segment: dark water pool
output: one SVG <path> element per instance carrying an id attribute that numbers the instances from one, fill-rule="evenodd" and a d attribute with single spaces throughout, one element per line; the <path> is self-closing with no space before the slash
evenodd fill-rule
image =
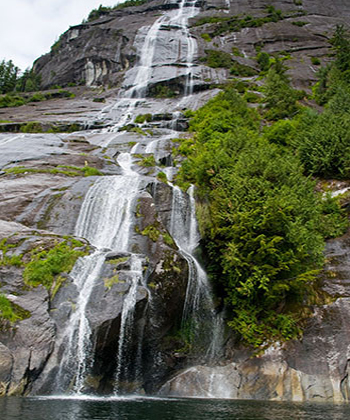
<path id="1" fill-rule="evenodd" d="M 223 419 L 240 420 L 329 420 L 350 419 L 350 405 L 326 404 L 322 403 L 316 404 L 245 401 L 196 399 L 168 399 L 146 398 L 62 398 L 58 397 L 46 398 L 24 398 L 11 397 L 0 399 L 0 420 L 115 420 L 120 419 L 137 420 L 219 420 Z"/>

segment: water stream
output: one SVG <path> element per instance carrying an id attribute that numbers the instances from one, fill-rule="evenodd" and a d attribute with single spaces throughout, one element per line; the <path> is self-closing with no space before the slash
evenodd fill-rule
<path id="1" fill-rule="evenodd" d="M 219 356 L 222 345 L 221 341 L 223 324 L 220 316 L 216 313 L 210 285 L 206 273 L 199 262 L 195 254 L 199 244 L 200 238 L 195 211 L 194 187 L 192 185 L 186 195 L 178 186 L 172 186 L 173 190 L 172 212 L 170 226 L 169 230 L 181 253 L 188 263 L 189 270 L 187 287 L 182 319 L 182 326 L 187 332 L 193 344 L 200 347 L 200 351 L 204 352 L 206 361 L 211 361 Z"/>
<path id="2" fill-rule="evenodd" d="M 135 199 L 139 191 L 140 176 L 131 169 L 132 161 L 130 153 L 121 153 L 117 160 L 123 171 L 123 175 L 98 178 L 88 192 L 82 205 L 75 229 L 75 236 L 86 238 L 97 249 L 94 253 L 78 260 L 71 274 L 78 292 L 78 298 L 76 304 L 76 309 L 72 316 L 66 331 L 67 342 L 65 351 L 60 366 L 58 377 L 58 385 L 66 380 L 67 371 L 75 370 L 74 392 L 79 393 L 83 391 L 87 371 L 91 366 L 92 354 L 91 331 L 86 309 L 95 285 L 100 279 L 101 269 L 108 251 L 113 250 L 127 253 L 132 222 L 132 212 Z M 121 329 L 119 342 L 118 359 L 118 370 L 123 363 L 123 356 L 125 352 L 125 338 L 127 338 L 136 304 L 136 290 L 138 285 L 142 283 L 142 258 L 134 253 L 130 255 L 130 271 L 131 285 L 123 304 Z"/>
<path id="3" fill-rule="evenodd" d="M 100 279 L 101 271 L 107 251 L 129 252 L 130 233 L 133 222 L 133 210 L 136 197 L 140 190 L 141 176 L 132 169 L 132 153 L 138 151 L 140 144 L 137 142 L 129 153 L 120 153 L 117 159 L 123 175 L 99 177 L 86 194 L 76 225 L 75 236 L 86 238 L 97 250 L 92 254 L 79 260 L 71 273 L 78 292 L 76 307 L 64 335 L 66 339 L 66 347 L 60 366 L 57 380 L 61 387 L 74 380 L 74 392 L 78 394 L 83 392 L 87 375 L 92 365 L 93 355 L 92 333 L 87 313 L 87 308 L 95 286 Z M 113 120 L 113 124 L 106 132 L 117 132 L 135 117 L 138 104 L 146 98 L 154 73 L 159 65 L 165 65 L 156 61 L 155 54 L 162 32 L 170 30 L 174 32 L 177 43 L 173 47 L 178 53 L 178 63 L 185 67 L 184 99 L 193 94 L 194 87 L 193 64 L 197 46 L 188 29 L 188 19 L 198 13 L 195 3 L 182 0 L 178 9 L 165 12 L 148 29 L 142 28 L 136 38 L 143 38 L 143 42 L 139 45 L 139 63 L 127 72 L 124 85 L 115 104 L 107 109 L 101 114 L 101 118 Z M 217 355 L 217 349 L 220 324 L 215 312 L 207 276 L 195 256 L 195 251 L 199 242 L 199 235 L 195 215 L 195 206 L 192 188 L 189 192 L 189 197 L 173 186 L 173 204 L 170 231 L 189 267 L 188 285 L 183 313 L 183 326 L 190 324 L 192 339 L 196 340 L 200 338 L 209 359 Z M 118 346 L 116 350 L 117 366 L 115 376 L 114 392 L 119 394 L 121 381 L 128 376 L 131 342 L 133 338 L 134 320 L 138 286 L 144 285 L 142 264 L 144 256 L 130 253 L 129 288 L 123 300 Z M 145 153 L 155 154 L 161 141 L 168 141 L 172 135 L 167 134 L 161 139 L 152 140 L 145 148 Z M 137 347 L 137 355 L 133 361 L 135 376 L 139 375 L 141 355 L 142 332 Z M 107 135 L 100 145 L 108 146 L 112 136 Z M 173 170 L 167 169 L 169 177 Z"/>

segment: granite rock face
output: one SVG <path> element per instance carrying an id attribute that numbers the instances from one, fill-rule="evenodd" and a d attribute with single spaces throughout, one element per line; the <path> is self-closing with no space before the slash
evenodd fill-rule
<path id="1" fill-rule="evenodd" d="M 253 399 L 285 401 L 314 401 L 337 402 L 349 401 L 349 365 L 350 351 L 349 324 L 350 320 L 349 273 L 347 269 L 350 260 L 349 235 L 333 240 L 327 244 L 326 257 L 328 262 L 323 275 L 320 290 L 326 293 L 331 303 L 313 307 L 313 316 L 309 319 L 301 340 L 276 345 L 259 356 L 254 356 L 248 351 L 229 345 L 231 363 L 214 367 L 196 366 L 182 372 L 166 383 L 160 390 L 160 395 L 175 396 L 193 395 L 199 397 Z"/>
<path id="2" fill-rule="evenodd" d="M 145 380 L 140 384 L 129 384 L 131 390 L 140 389 L 161 395 L 301 401 L 349 401 L 350 242 L 347 236 L 329 242 L 326 251 L 328 263 L 320 280 L 321 305 L 310 307 L 311 313 L 302 340 L 276 345 L 257 357 L 229 337 L 224 348 L 225 356 L 209 366 L 200 365 L 200 361 L 187 358 L 186 352 L 176 351 L 183 345 L 176 335 L 180 328 L 188 276 L 188 266 L 169 233 L 172 210 L 173 190 L 171 184 L 164 181 L 165 170 L 171 180 L 177 164 L 172 156 L 173 140 L 188 127 L 183 109 L 196 109 L 219 91 L 212 86 L 230 79 L 229 68 L 208 68 L 205 59 L 208 50 L 225 51 L 234 61 L 257 70 L 256 51 L 284 54 L 293 86 L 306 89 L 315 81 L 318 67 L 311 62 L 311 57 L 318 57 L 324 65 L 329 59 L 329 40 L 336 24 L 349 24 L 350 4 L 345 0 L 335 0 L 331 3 L 319 0 L 303 0 L 302 5 L 292 0 L 211 0 L 196 3 L 196 11 L 190 14 L 190 26 L 179 35 L 179 26 L 163 21 L 156 30 L 159 36 L 155 50 L 146 95 L 134 101 L 126 126 L 117 126 L 125 109 L 118 105 L 118 95 L 133 86 L 147 31 L 165 10 L 178 10 L 178 2 L 155 0 L 141 6 L 112 11 L 96 20 L 71 27 L 60 39 L 51 52 L 35 61 L 34 70 L 41 75 L 43 86 L 76 84 L 90 87 L 83 99 L 76 86 L 77 98 L 1 111 L 2 119 L 49 122 L 64 120 L 86 126 L 87 130 L 76 133 L 0 133 L 0 241 L 6 239 L 16 244 L 10 251 L 11 255 L 24 255 L 36 246 L 46 247 L 67 235 L 74 235 L 76 223 L 84 198 L 100 177 L 83 170 L 91 167 L 106 177 L 124 174 L 117 157 L 126 151 L 133 155 L 132 169 L 142 179 L 132 212 L 129 252 L 106 251 L 100 274 L 86 307 L 94 350 L 93 365 L 86 386 L 86 392 L 112 393 L 116 367 L 116 353 L 125 297 L 130 288 L 131 252 L 141 257 L 144 283 L 137 286 L 132 353 L 139 355 Z M 0 290 L 12 304 L 21 309 L 24 319 L 2 326 L 0 333 L 0 395 L 55 393 L 60 360 L 64 352 L 64 335 L 78 298 L 77 288 L 69 274 L 64 272 L 66 281 L 53 297 L 44 287 L 28 288 L 23 283 L 23 268 L 6 263 L 1 250 L 0 259 Z M 267 5 L 281 11 L 283 18 L 257 27 L 247 26 L 237 31 L 221 30 L 220 25 L 230 19 L 250 16 L 254 19 L 268 16 Z M 189 66 L 185 43 L 193 45 L 193 61 Z M 194 94 L 182 98 L 190 77 Z M 135 123 L 135 116 L 144 114 L 152 115 L 142 123 Z M 137 344 L 141 336 L 143 345 L 141 351 Z M 105 129 L 88 130 L 91 126 Z"/>
<path id="3" fill-rule="evenodd" d="M 201 6 L 191 21 L 190 36 L 195 39 L 198 49 L 192 71 L 196 90 L 207 89 L 210 85 L 224 81 L 229 76 L 228 69 L 215 69 L 207 67 L 200 62 L 205 56 L 205 50 L 211 49 L 230 53 L 232 58 L 242 64 L 257 68 L 256 58 L 257 48 L 270 54 L 282 52 L 289 55 L 288 66 L 290 75 L 294 85 L 299 88 L 308 89 L 316 81 L 317 65 L 312 64 L 311 57 L 318 57 L 324 65 L 329 59 L 329 40 L 337 24 L 347 24 L 350 16 L 350 5 L 344 0 L 336 0 L 330 4 L 326 1 L 304 0 L 300 6 L 292 0 L 253 1 L 249 0 L 229 1 L 209 0 L 197 4 Z M 93 21 L 72 27 L 63 34 L 50 53 L 35 61 L 34 70 L 42 76 L 43 87 L 48 87 L 55 84 L 66 85 L 70 83 L 110 86 L 116 86 L 120 84 L 126 71 L 137 62 L 137 50 L 143 39 L 143 27 L 151 26 L 164 9 L 178 7 L 176 2 L 165 2 L 155 0 L 138 7 L 133 7 L 113 11 Z M 178 51 L 172 49 L 172 45 L 176 45 L 176 36 L 170 27 L 165 25 L 160 27 L 162 42 L 155 51 L 152 84 L 168 85 L 175 91 L 183 91 L 186 69 L 178 64 Z M 216 35 L 220 22 L 197 25 L 202 18 L 216 18 L 223 20 L 236 17 L 240 19 L 249 15 L 252 19 L 268 16 L 267 6 L 273 6 L 275 10 L 281 10 L 283 18 L 276 22 L 272 22 L 256 27 L 244 27 L 238 31 L 222 30 Z M 202 34 L 209 34 L 212 39 L 202 38 Z M 123 83 L 124 88 L 128 86 L 128 78 Z M 161 66 L 165 59 L 167 66 Z"/>

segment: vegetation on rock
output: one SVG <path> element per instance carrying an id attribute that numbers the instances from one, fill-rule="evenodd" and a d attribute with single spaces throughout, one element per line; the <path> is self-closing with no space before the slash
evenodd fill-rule
<path id="1" fill-rule="evenodd" d="M 349 160 L 349 124 L 350 98 L 348 86 L 346 60 L 350 59 L 349 41 L 344 31 L 338 28 L 332 44 L 336 46 L 336 60 L 327 74 L 337 69 L 337 81 L 330 84 L 332 95 L 325 89 L 324 94 L 331 98 L 322 114 L 297 104 L 305 93 L 296 91 L 290 85 L 282 62 L 277 59 L 271 64 L 268 55 L 260 56 L 261 70 L 268 70 L 265 88 L 265 109 L 261 111 L 263 118 L 275 121 L 261 132 L 261 115 L 249 107 L 235 89 L 229 87 L 196 112 L 190 123 L 193 138 L 184 140 L 178 150 L 188 158 L 183 163 L 178 182 L 184 184 L 191 182 L 197 185 L 201 211 L 197 213 L 208 263 L 207 268 L 220 295 L 224 297 L 230 313 L 228 323 L 248 344 L 258 347 L 272 341 L 296 338 L 301 333 L 302 321 L 300 308 L 312 293 L 312 285 L 324 263 L 323 254 L 324 239 L 341 235 L 349 225 L 338 200 L 315 192 L 315 181 L 310 179 L 309 175 L 340 177 L 348 176 Z"/>

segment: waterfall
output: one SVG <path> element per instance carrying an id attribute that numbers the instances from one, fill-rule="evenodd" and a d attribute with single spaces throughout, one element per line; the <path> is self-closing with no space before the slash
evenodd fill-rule
<path id="1" fill-rule="evenodd" d="M 122 175 L 97 178 L 86 194 L 76 225 L 75 235 L 86 238 L 96 249 L 93 254 L 78 260 L 71 274 L 78 292 L 76 307 L 64 334 L 66 347 L 60 364 L 57 382 L 63 387 L 74 380 L 73 390 L 77 393 L 83 392 L 87 375 L 92 365 L 93 353 L 92 333 L 87 314 L 87 308 L 95 286 L 100 279 L 103 265 L 107 252 L 111 250 L 130 253 L 128 278 L 129 288 L 123 300 L 118 344 L 116 350 L 116 365 L 114 392 L 119 394 L 124 380 L 139 379 L 140 370 L 142 331 L 138 333 L 138 343 L 136 347 L 136 355 L 132 353 L 135 348 L 133 342 L 135 335 L 135 310 L 139 285 L 146 287 L 143 275 L 143 256 L 129 252 L 129 242 L 132 223 L 132 211 L 141 183 L 141 175 L 132 169 L 132 153 L 136 152 L 140 144 L 136 143 L 130 153 L 120 153 L 117 161 L 122 170 Z M 113 119 L 113 126 L 106 131 L 116 132 L 134 118 L 138 104 L 146 97 L 156 66 L 155 55 L 160 32 L 165 28 L 176 32 L 176 43 L 175 50 L 179 52 L 177 61 L 186 67 L 184 97 L 192 95 L 194 89 L 193 64 L 197 46 L 188 28 L 188 19 L 194 16 L 199 10 L 193 1 L 181 0 L 178 10 L 167 11 L 148 28 L 141 28 L 139 36 L 144 38 L 139 50 L 139 63 L 127 72 L 124 85 L 114 106 L 109 108 L 107 117 Z M 192 187 L 189 191 L 189 195 L 185 195 L 179 188 L 173 186 L 173 202 L 170 231 L 182 255 L 188 263 L 189 269 L 188 283 L 183 314 L 183 326 L 190 324 L 193 341 L 197 341 L 206 351 L 206 359 L 210 361 L 217 353 L 218 337 L 221 324 L 216 315 L 206 274 L 194 254 L 199 242 L 199 235 L 195 215 L 195 205 Z M 173 135 L 151 141 L 145 149 L 145 153 L 156 153 L 160 141 L 167 141 Z M 100 145 L 108 147 L 111 137 L 107 135 Z M 173 171 L 167 168 L 166 173 L 171 177 Z"/>
<path id="2" fill-rule="evenodd" d="M 67 340 L 66 348 L 61 362 L 57 381 L 60 388 L 67 382 L 67 377 L 75 372 L 74 392 L 78 393 L 82 392 L 88 370 L 91 366 L 92 352 L 91 331 L 86 312 L 86 308 L 88 304 L 95 285 L 100 278 L 101 269 L 108 249 L 120 252 L 127 252 L 132 221 L 132 212 L 134 202 L 139 190 L 140 176 L 131 169 L 132 161 L 130 153 L 121 153 L 117 160 L 123 171 L 121 176 L 102 177 L 97 179 L 86 195 L 79 214 L 75 230 L 75 235 L 89 240 L 97 249 L 93 254 L 78 260 L 71 274 L 78 292 L 76 307 L 65 333 Z M 118 355 L 118 370 L 121 365 L 126 346 L 125 341 L 129 334 L 136 303 L 136 292 L 138 285 L 142 284 L 142 257 L 132 254 L 130 258 L 131 264 L 130 274 L 131 284 L 123 304 Z"/>
<path id="3" fill-rule="evenodd" d="M 206 273 L 195 256 L 195 251 L 199 244 L 200 237 L 197 224 L 195 212 L 194 188 L 192 185 L 188 191 L 188 195 L 182 192 L 180 188 L 172 185 L 173 191 L 172 212 L 169 230 L 181 253 L 188 263 L 189 270 L 186 297 L 183 310 L 182 323 L 182 328 L 190 329 L 189 333 L 193 343 L 202 346 L 206 352 L 206 359 L 209 361 L 218 356 L 220 350 L 222 346 L 219 337 L 222 337 L 222 329 L 223 325 L 220 316 L 216 314 L 210 286 Z"/>
<path id="4" fill-rule="evenodd" d="M 128 345 L 131 339 L 134 326 L 133 322 L 134 320 L 134 311 L 136 303 L 136 296 L 138 284 L 142 282 L 142 261 L 138 256 L 134 255 L 131 258 L 131 266 L 130 273 L 132 276 L 132 283 L 128 294 L 124 300 L 121 318 L 120 334 L 119 339 L 117 359 L 117 365 L 115 386 L 114 389 L 115 393 L 119 393 L 120 389 L 120 382 L 127 372 L 129 364 L 127 359 L 130 359 L 130 354 L 128 354 Z"/>

